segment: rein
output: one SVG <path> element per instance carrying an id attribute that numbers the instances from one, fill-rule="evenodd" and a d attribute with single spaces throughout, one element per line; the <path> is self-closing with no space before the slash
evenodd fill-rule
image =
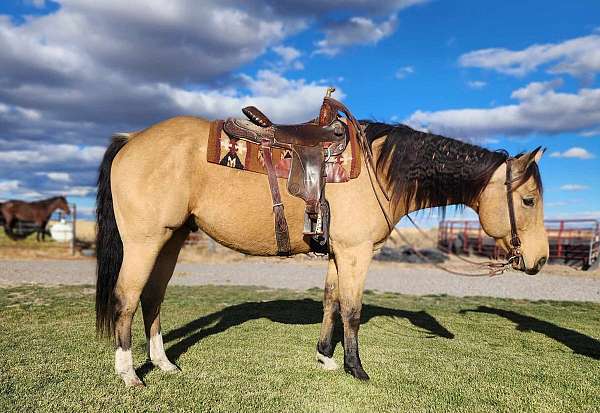
<path id="1" fill-rule="evenodd" d="M 436 267 L 452 274 L 471 277 L 494 276 L 503 274 L 506 270 L 519 264 L 522 254 L 520 249 L 521 243 L 518 233 L 516 222 L 513 198 L 513 184 L 520 178 L 513 178 L 512 171 L 512 162 L 515 158 L 508 158 L 506 161 L 506 179 L 505 184 L 507 191 L 507 200 L 511 230 L 511 236 L 509 256 L 505 262 L 497 262 L 491 261 L 479 262 L 473 261 L 455 254 L 457 258 L 478 268 L 487 269 L 486 273 L 466 273 L 449 269 L 430 260 L 418 251 L 397 228 L 394 228 L 402 240 L 423 260 L 428 261 Z M 426 232 L 422 230 L 410 216 L 406 215 L 415 228 L 424 236 L 430 240 L 433 240 Z M 451 251 L 447 249 L 443 249 L 438 246 L 435 248 L 444 253 L 451 255 Z"/>
<path id="2" fill-rule="evenodd" d="M 512 162 L 515 158 L 509 158 L 505 161 L 507 166 L 506 179 L 507 198 L 511 229 L 511 248 L 509 252 L 509 258 L 504 262 L 485 261 L 480 263 L 455 255 L 461 260 L 481 269 L 487 269 L 487 272 L 479 273 L 467 273 L 453 270 L 434 262 L 421 253 L 414 246 L 394 225 L 387 213 L 374 184 L 378 185 L 388 204 L 391 199 L 375 170 L 373 155 L 372 151 L 363 128 L 346 106 L 336 100 L 327 96 L 323 99 L 328 102 L 332 107 L 345 115 L 349 123 L 353 126 L 357 133 L 360 146 L 365 157 L 366 168 L 378 203 L 390 230 L 395 230 L 398 235 L 423 261 L 427 261 L 435 267 L 451 274 L 470 277 L 479 277 L 500 275 L 520 262 L 522 255 L 520 248 L 521 242 L 517 230 L 513 199 L 513 185 L 518 179 L 512 177 Z M 410 216 L 406 215 L 418 231 L 427 238 L 432 239 L 414 221 Z M 438 247 L 436 248 L 445 254 L 452 254 Z"/>
<path id="3" fill-rule="evenodd" d="M 504 262 L 496 262 L 492 261 L 480 262 L 473 261 L 457 255 L 454 255 L 464 262 L 481 269 L 487 269 L 487 272 L 477 273 L 469 273 L 453 270 L 446 267 L 433 261 L 420 252 L 393 224 L 385 209 L 375 186 L 373 175 L 374 174 L 379 188 L 389 203 L 390 199 L 379 178 L 374 170 L 372 152 L 367 140 L 363 129 L 354 118 L 348 117 L 356 127 L 357 132 L 360 138 L 359 141 L 365 154 L 367 169 L 372 186 L 378 203 L 390 230 L 394 230 L 399 237 L 424 261 L 428 262 L 435 267 L 451 274 L 470 277 L 482 277 L 486 276 L 490 277 L 500 275 L 520 262 L 522 256 L 520 248 L 521 244 L 517 229 L 514 209 L 513 196 L 513 183 L 518 180 L 512 177 L 512 162 L 514 158 L 507 158 L 506 163 L 507 167 L 505 184 L 507 189 L 507 198 L 511 229 L 511 249 L 509 252 L 509 258 Z M 421 234 L 430 240 L 432 240 L 430 236 L 420 228 L 412 218 L 407 214 L 408 219 Z M 449 250 L 444 251 L 439 246 L 435 248 L 446 254 L 453 255 Z M 340 110 L 348 116 L 347 109 L 340 103 L 335 101 L 347 111 Z"/>

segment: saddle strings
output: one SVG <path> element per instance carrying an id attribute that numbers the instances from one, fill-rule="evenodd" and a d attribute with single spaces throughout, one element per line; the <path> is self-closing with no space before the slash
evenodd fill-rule
<path id="1" fill-rule="evenodd" d="M 375 187 L 376 182 L 390 207 L 390 197 L 387 193 L 384 186 L 377 175 L 372 152 L 364 131 L 360 124 L 347 108 L 347 107 L 340 102 L 332 98 L 324 97 L 330 104 L 344 114 L 355 129 L 358 136 L 359 144 L 365 157 L 368 175 L 376 198 L 390 231 L 394 231 L 423 261 L 428 262 L 437 268 L 454 275 L 473 277 L 495 276 L 503 274 L 512 265 L 510 260 L 503 262 L 496 262 L 492 261 L 478 262 L 467 259 L 456 254 L 452 254 L 449 250 L 444 251 L 438 246 L 435 248 L 444 253 L 455 256 L 461 260 L 469 264 L 479 268 L 486 268 L 488 272 L 480 273 L 469 273 L 453 270 L 433 261 L 419 251 L 395 226 L 389 216 L 385 208 L 378 192 Z M 408 219 L 423 236 L 432 241 L 432 239 L 427 233 L 420 228 L 412 218 L 407 214 Z"/>

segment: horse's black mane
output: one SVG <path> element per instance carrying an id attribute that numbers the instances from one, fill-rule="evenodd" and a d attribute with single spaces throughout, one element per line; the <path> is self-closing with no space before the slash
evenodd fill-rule
<path id="1" fill-rule="evenodd" d="M 439 135 L 418 131 L 402 124 L 392 125 L 378 122 L 362 121 L 370 145 L 380 137 L 387 136 L 381 147 L 376 166 L 378 172 L 387 171 L 386 176 L 393 201 L 402 202 L 407 212 L 413 199 L 418 210 L 431 206 L 439 206 L 443 208 L 448 205 L 472 205 L 489 182 L 496 169 L 506 161 L 509 155 L 505 150 L 491 151 L 481 147 Z M 541 194 L 542 186 L 537 163 L 533 161 L 514 188 L 519 186 L 533 176 Z"/>

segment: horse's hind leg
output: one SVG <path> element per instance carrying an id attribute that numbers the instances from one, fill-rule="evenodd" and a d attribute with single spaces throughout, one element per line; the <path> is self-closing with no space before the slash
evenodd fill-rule
<path id="1" fill-rule="evenodd" d="M 323 312 L 323 320 L 321 326 L 319 341 L 318 340 L 316 357 L 318 362 L 321 363 L 323 368 L 327 370 L 334 370 L 339 367 L 333 358 L 334 346 L 332 342 L 332 338 L 337 312 L 339 311 L 338 278 L 338 274 L 336 265 L 333 256 L 330 256 L 328 270 L 324 289 Z"/>
<path id="2" fill-rule="evenodd" d="M 362 305 L 363 292 L 366 275 L 373 253 L 373 246 L 369 241 L 356 246 L 336 249 L 335 245 L 333 246 L 338 273 L 340 309 L 344 330 L 344 370 L 360 380 L 368 380 L 369 377 L 362 367 L 358 347 L 358 334 Z"/>
<path id="3" fill-rule="evenodd" d="M 154 267 L 159 253 L 167 239 L 166 235 L 161 237 L 141 239 L 136 241 L 124 240 L 123 245 L 124 256 L 122 265 L 114 292 L 115 306 L 115 335 L 116 341 L 115 370 L 128 386 L 142 386 L 143 384 L 136 374 L 133 367 L 133 359 L 131 349 L 131 326 L 133 317 L 137 308 L 140 297 Z"/>
<path id="4" fill-rule="evenodd" d="M 147 350 L 148 358 L 152 363 L 163 371 L 171 372 L 175 372 L 179 370 L 177 366 L 170 362 L 165 352 L 161 333 L 160 314 L 161 305 L 163 300 L 168 283 L 173 273 L 177 260 L 181 248 L 190 231 L 188 227 L 185 225 L 176 231 L 163 248 L 157 260 L 149 280 L 142 293 L 141 301 L 147 344 Z"/>

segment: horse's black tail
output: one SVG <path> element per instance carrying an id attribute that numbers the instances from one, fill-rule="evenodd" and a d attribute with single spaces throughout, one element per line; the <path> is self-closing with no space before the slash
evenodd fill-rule
<path id="1" fill-rule="evenodd" d="M 115 303 L 113 297 L 113 291 L 116 284 L 123 259 L 123 244 L 118 230 L 114 213 L 110 178 L 112 162 L 119 151 L 128 141 L 128 135 L 116 135 L 107 149 L 99 168 L 99 172 L 96 205 L 97 230 L 96 241 L 97 271 L 96 294 L 96 331 L 99 336 L 113 337 L 114 333 L 115 309 Z"/>

